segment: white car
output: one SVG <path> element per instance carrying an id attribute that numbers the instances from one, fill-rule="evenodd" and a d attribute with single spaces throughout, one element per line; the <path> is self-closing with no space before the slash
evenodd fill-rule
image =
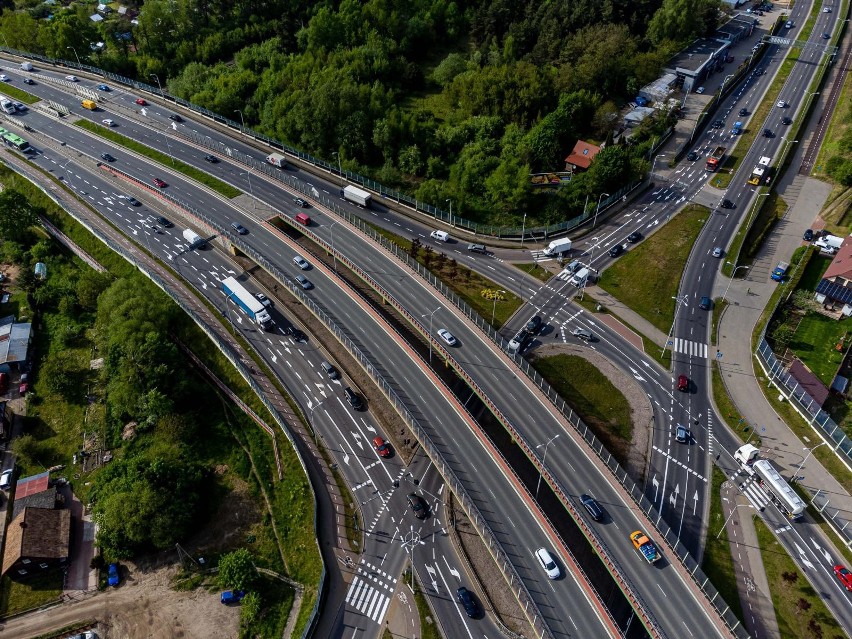
<path id="1" fill-rule="evenodd" d="M 105 126 L 109 127 L 113 127 L 116 126 L 114 121 L 111 119 L 103 119 L 102 122 Z"/>
<path id="2" fill-rule="evenodd" d="M 442 340 L 449 346 L 455 346 L 458 342 L 456 338 L 446 329 L 442 328 L 437 331 L 437 333 Z"/>
<path id="3" fill-rule="evenodd" d="M 561 575 L 560 569 L 549 552 L 544 548 L 539 548 L 534 552 L 537 558 L 550 579 L 558 579 Z"/>
<path id="4" fill-rule="evenodd" d="M 787 105 L 786 101 L 782 100 L 779 100 L 776 106 L 779 108 L 785 108 Z"/>
<path id="5" fill-rule="evenodd" d="M 713 257 L 717 258 L 721 258 L 723 254 L 723 249 L 720 247 L 715 247 L 712 252 Z"/>
<path id="6" fill-rule="evenodd" d="M 14 104 L 16 108 L 19 112 L 24 112 L 28 111 L 28 107 L 25 105 L 19 102 L 14 102 Z"/>
<path id="7" fill-rule="evenodd" d="M 8 490 L 11 486 L 12 476 L 14 471 L 13 469 L 9 469 L 4 471 L 0 475 L 0 489 L 4 490 Z"/>
<path id="8" fill-rule="evenodd" d="M 255 296 L 263 305 L 264 307 L 268 308 L 272 306 L 272 302 L 263 293 L 256 293 Z"/>
<path id="9" fill-rule="evenodd" d="M 293 259 L 293 263 L 297 265 L 301 270 L 307 270 L 310 268 L 310 264 L 302 256 L 296 255 Z"/>
<path id="10" fill-rule="evenodd" d="M 694 91 L 698 94 L 703 94 L 705 90 L 706 89 L 702 86 L 700 86 Z"/>
<path id="11" fill-rule="evenodd" d="M 832 11 L 831 7 L 824 7 L 823 9 L 823 13 L 831 13 Z"/>
<path id="12" fill-rule="evenodd" d="M 8 76 L 5 74 L 0 74 L 0 81 L 4 82 L 8 82 L 10 81 Z"/>
<path id="13" fill-rule="evenodd" d="M 78 78 L 76 76 L 72 75 L 67 75 L 66 74 L 65 79 L 71 82 L 77 82 L 78 80 Z"/>

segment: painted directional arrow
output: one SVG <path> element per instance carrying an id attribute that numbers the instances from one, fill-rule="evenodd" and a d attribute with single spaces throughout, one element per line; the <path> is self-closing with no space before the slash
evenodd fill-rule
<path id="1" fill-rule="evenodd" d="M 656 475 L 656 473 L 652 479 L 652 484 L 655 488 L 655 492 L 654 501 L 656 503 L 657 499 L 659 488 L 659 483 L 657 480 Z"/>
<path id="2" fill-rule="evenodd" d="M 811 542 L 817 552 L 822 554 L 829 565 L 833 565 L 834 563 L 832 560 L 831 555 L 817 543 L 815 539 L 811 538 Z"/>
<path id="3" fill-rule="evenodd" d="M 635 368 L 629 367 L 635 379 L 636 379 L 641 382 L 647 381 L 634 369 Z"/>
<path id="4" fill-rule="evenodd" d="M 427 564 L 424 566 L 430 576 L 433 590 L 438 593 L 438 584 L 436 578 L 436 572 L 434 568 Z"/>
<path id="5" fill-rule="evenodd" d="M 678 483 L 674 492 L 670 494 L 670 502 L 673 507 L 676 505 L 678 496 L 679 496 L 679 485 Z"/>
<path id="6" fill-rule="evenodd" d="M 352 431 L 350 431 L 350 434 L 355 438 L 355 442 L 362 451 L 364 448 L 362 443 L 360 434 Z"/>
<path id="7" fill-rule="evenodd" d="M 800 558 L 803 564 L 809 568 L 813 569 L 814 567 L 812 563 L 806 558 L 805 552 L 799 545 L 794 543 L 797 550 L 800 555 Z"/>
<path id="8" fill-rule="evenodd" d="M 699 500 L 699 495 L 697 490 L 696 489 L 694 496 L 694 504 L 693 515 L 697 514 L 696 513 L 698 500 Z"/>

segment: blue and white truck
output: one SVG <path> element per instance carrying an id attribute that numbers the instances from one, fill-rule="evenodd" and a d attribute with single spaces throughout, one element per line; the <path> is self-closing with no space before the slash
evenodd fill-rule
<path id="1" fill-rule="evenodd" d="M 270 330 L 273 325 L 273 321 L 267 309 L 262 302 L 248 292 L 234 277 L 230 276 L 222 281 L 222 288 L 226 295 L 248 314 L 259 326 L 265 330 Z"/>

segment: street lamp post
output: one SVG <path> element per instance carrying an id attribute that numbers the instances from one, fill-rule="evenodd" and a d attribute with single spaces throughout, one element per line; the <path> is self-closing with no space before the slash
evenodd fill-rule
<path id="1" fill-rule="evenodd" d="M 164 94 L 160 80 L 157 74 L 152 73 L 148 76 L 155 78 L 157 82 L 160 93 L 162 98 L 164 99 Z"/>
<path id="2" fill-rule="evenodd" d="M 449 211 L 450 223 L 451 227 L 453 225 L 452 208 L 452 201 L 451 199 L 447 199 L 446 201 L 449 205 Z M 437 211 L 436 209 L 435 216 L 436 218 Z"/>
<path id="3" fill-rule="evenodd" d="M 428 338 L 429 348 L 429 362 L 431 366 L 432 360 L 432 321 L 433 315 L 443 308 L 439 306 L 438 308 L 431 312 L 421 316 L 424 317 L 429 316 L 429 334 Z"/>
<path id="4" fill-rule="evenodd" d="M 729 515 L 719 532 L 717 536 L 717 540 L 719 539 L 723 531 L 724 531 L 732 517 L 737 511 L 741 504 L 736 504 Z M 753 508 L 752 504 L 742 504 L 749 508 Z"/>
<path id="5" fill-rule="evenodd" d="M 340 156 L 339 152 L 333 152 L 333 155 L 337 157 L 338 161 L 339 170 L 339 174 L 341 182 L 341 189 L 343 188 L 344 182 L 342 170 L 342 165 Z"/>
<path id="6" fill-rule="evenodd" d="M 725 289 L 725 291 L 723 295 L 723 299 L 727 300 L 727 294 L 736 272 L 739 269 L 747 269 L 750 267 L 747 265 L 743 265 L 737 266 L 733 263 L 729 262 L 725 262 L 729 265 L 734 266 L 733 272 L 732 273 L 728 284 Z"/>
<path id="7" fill-rule="evenodd" d="M 250 195 L 252 200 L 252 207 L 255 212 L 257 209 L 256 205 L 256 201 L 253 195 L 253 191 L 251 182 L 250 177 L 250 173 L 251 173 L 250 169 L 246 169 L 248 170 L 244 172 L 239 172 L 239 175 L 246 175 L 249 188 Z"/>
<path id="8" fill-rule="evenodd" d="M 547 450 L 549 446 L 554 440 L 558 438 L 560 434 L 557 434 L 554 436 L 544 444 L 539 444 L 535 447 L 538 449 L 544 446 L 544 450 L 542 463 L 542 467 L 545 465 L 546 461 Z M 535 500 L 537 501 L 541 482 L 543 473 L 543 467 L 540 473 L 539 478 L 537 484 L 535 496 Z"/>
<path id="9" fill-rule="evenodd" d="M 782 140 L 784 143 L 783 147 L 782 145 L 782 150 L 781 157 L 783 158 L 786 152 L 786 144 L 793 144 L 798 143 L 798 140 L 787 140 L 786 137 L 782 136 Z"/>
<path id="10" fill-rule="evenodd" d="M 499 294 L 504 294 L 507 292 L 504 290 L 494 291 L 493 306 L 491 324 L 494 325 L 494 321 L 496 310 L 496 304 Z"/>
<path id="11" fill-rule="evenodd" d="M 672 340 L 673 332 L 676 322 L 679 311 L 681 305 L 685 305 L 688 306 L 686 299 L 686 296 L 676 296 L 671 299 L 674 299 L 676 303 L 676 307 L 674 316 L 671 328 L 669 334 L 661 352 L 661 357 L 663 356 L 668 345 Z"/>
<path id="12" fill-rule="evenodd" d="M 78 55 L 75 48 L 72 46 L 66 46 L 66 49 L 70 49 L 74 52 L 76 60 L 77 60 L 78 67 L 82 66 Z"/>
<path id="13" fill-rule="evenodd" d="M 241 118 L 241 123 L 242 127 L 241 132 L 244 136 L 245 134 L 245 123 L 244 116 L 243 112 L 239 109 L 235 109 L 234 112 L 236 112 L 240 114 Z"/>
<path id="14" fill-rule="evenodd" d="M 797 468 L 794 474 L 791 479 L 791 483 L 797 482 L 799 472 L 802 468 L 807 460 L 813 452 L 815 450 L 821 446 L 828 444 L 826 440 L 809 449 L 804 447 L 803 450 L 809 451 Z"/>
<path id="15" fill-rule="evenodd" d="M 523 216 L 522 228 L 521 247 L 523 247 L 525 236 L 525 224 L 527 215 L 525 212 Z"/>
<path id="16" fill-rule="evenodd" d="M 652 164 L 652 168 L 651 171 L 650 176 L 653 180 L 654 174 L 656 161 L 660 158 L 662 157 L 666 157 L 666 155 L 665 154 L 661 154 L 654 157 Z"/>
<path id="17" fill-rule="evenodd" d="M 592 229 L 591 230 L 593 231 L 596 225 L 596 221 L 600 208 L 601 201 L 604 196 L 610 197 L 610 193 L 601 193 L 601 194 L 598 201 L 595 212 L 595 215 L 593 219 Z"/>
<path id="18" fill-rule="evenodd" d="M 724 78 L 722 83 L 720 87 L 720 94 L 719 92 L 720 99 L 723 93 L 728 80 L 733 77 L 734 77 L 734 74 L 729 74 Z"/>
<path id="19" fill-rule="evenodd" d="M 819 95 L 820 92 L 814 92 L 810 93 L 806 102 L 805 107 L 802 112 L 806 113 L 809 107 L 810 103 L 810 102 L 814 96 Z"/>

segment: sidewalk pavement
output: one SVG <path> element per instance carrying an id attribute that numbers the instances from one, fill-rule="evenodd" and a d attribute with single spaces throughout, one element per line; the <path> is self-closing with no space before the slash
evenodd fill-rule
<path id="1" fill-rule="evenodd" d="M 399 580 L 391 601 L 385 620 L 383 632 L 388 631 L 393 639 L 415 639 L 421 636 L 419 614 L 410 588 L 404 580 Z"/>
<path id="2" fill-rule="evenodd" d="M 804 441 L 792 432 L 766 399 L 762 385 L 769 381 L 753 356 L 751 345 L 752 332 L 771 296 L 778 284 L 770 279 L 771 271 L 779 260 L 788 260 L 796 248 L 802 245 L 802 234 L 805 229 L 812 228 L 831 190 L 828 184 L 797 174 L 791 168 L 777 186 L 779 196 L 791 207 L 765 240 L 760 252 L 742 280 L 719 279 L 713 295 L 720 297 L 730 282 L 727 296 L 729 303 L 721 317 L 718 330 L 718 347 L 722 354 L 720 368 L 726 388 L 742 418 L 752 426 L 763 441 L 762 454 L 773 459 L 783 476 L 791 478 L 812 447 L 820 442 L 820 436 L 815 429 L 812 437 Z M 838 525 L 852 521 L 852 497 L 813 455 L 799 473 L 805 477 L 798 482 L 812 494 L 820 490 L 837 512 L 835 519 Z M 799 145 L 791 166 L 799 166 L 808 136 Z"/>
<path id="3" fill-rule="evenodd" d="M 639 314 L 598 286 L 586 286 L 585 292 L 614 314 L 618 318 L 662 348 L 667 341 L 668 335 L 664 333 Z M 599 315 L 595 317 L 599 320 L 603 317 Z M 642 344 L 637 346 L 642 351 Z"/>
<path id="4" fill-rule="evenodd" d="M 739 596 L 743 611 L 744 623 L 749 634 L 756 639 L 780 639 L 780 633 L 771 596 L 770 588 L 763 564 L 753 518 L 756 513 L 753 506 L 737 489 L 731 481 L 722 483 L 721 492 L 722 515 L 725 519 Z M 717 534 L 715 524 L 709 534 Z"/>

